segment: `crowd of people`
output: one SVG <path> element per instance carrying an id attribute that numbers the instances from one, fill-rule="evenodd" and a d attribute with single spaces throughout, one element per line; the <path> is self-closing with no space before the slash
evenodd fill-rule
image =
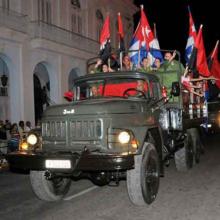
<path id="1" fill-rule="evenodd" d="M 177 76 L 176 72 L 181 72 L 182 76 L 184 74 L 185 70 L 183 64 L 179 61 L 175 59 L 177 54 L 176 51 L 172 52 L 168 51 L 164 53 L 164 57 L 162 59 L 158 58 L 154 58 L 152 64 L 152 56 L 148 55 L 148 56 L 142 58 L 141 62 L 137 65 L 133 64 L 129 55 L 125 53 L 121 60 L 121 65 L 117 62 L 117 58 L 113 55 L 105 62 L 104 62 L 100 59 L 99 58 L 94 66 L 94 67 L 90 73 L 97 73 L 101 72 L 104 73 L 120 71 L 137 71 L 145 73 L 166 73 L 167 71 L 167 77 L 163 77 L 163 84 L 168 88 L 172 87 L 171 86 L 170 81 L 177 81 Z M 97 90 L 94 85 L 92 89 L 92 94 L 94 94 L 94 96 L 97 96 Z M 170 85 L 166 85 L 166 84 L 170 84 Z"/>
<path id="2" fill-rule="evenodd" d="M 110 59 L 108 61 L 104 62 L 100 59 L 98 59 L 94 67 L 90 73 L 95 73 L 102 72 L 106 73 L 107 72 L 112 72 L 120 70 L 125 71 L 138 70 L 136 71 L 144 72 L 148 73 L 156 71 L 158 72 L 171 71 L 181 71 L 181 73 L 184 73 L 185 68 L 184 67 L 180 62 L 175 59 L 176 55 L 176 51 L 172 52 L 174 53 L 169 52 L 165 52 L 163 60 L 159 59 L 160 58 L 155 58 L 152 65 L 152 58 L 149 56 L 143 57 L 140 63 L 136 66 L 133 64 L 129 56 L 130 55 L 125 54 L 123 57 L 122 62 L 122 67 L 120 67 L 120 64 L 118 64 L 117 60 L 114 55 L 111 55 Z"/>
<path id="3" fill-rule="evenodd" d="M 21 120 L 18 124 L 16 123 L 12 123 L 8 120 L 4 120 L 6 121 L 0 120 L 0 140 L 6 140 L 8 143 L 8 152 L 12 152 L 18 150 L 19 146 L 19 142 L 21 139 L 21 138 L 25 137 L 28 132 L 32 129 L 31 123 L 32 122 L 28 121 L 25 122 Z"/>

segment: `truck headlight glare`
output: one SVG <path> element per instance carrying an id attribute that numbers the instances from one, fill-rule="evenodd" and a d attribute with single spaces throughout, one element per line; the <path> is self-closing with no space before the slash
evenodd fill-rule
<path id="1" fill-rule="evenodd" d="M 129 143 L 130 139 L 130 134 L 128 132 L 124 131 L 123 131 L 119 133 L 118 138 L 118 139 L 121 144 L 125 144 Z"/>
<path id="2" fill-rule="evenodd" d="M 24 151 L 28 150 L 28 143 L 24 141 L 24 143 L 23 141 L 20 145 L 20 149 L 23 151 Z"/>
<path id="3" fill-rule="evenodd" d="M 31 145 L 35 145 L 37 143 L 38 139 L 36 135 L 34 134 L 30 134 L 27 138 L 27 143 Z"/>

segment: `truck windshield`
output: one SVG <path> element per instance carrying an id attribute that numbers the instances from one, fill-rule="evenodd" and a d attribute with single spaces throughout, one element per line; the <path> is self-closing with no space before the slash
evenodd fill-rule
<path id="1" fill-rule="evenodd" d="M 95 80 L 91 80 L 81 81 L 80 83 L 76 83 L 75 87 L 76 97 L 75 95 L 76 100 L 82 100 L 94 98 L 109 97 L 124 97 L 131 98 L 129 97 L 144 98 L 148 98 L 149 96 L 148 86 L 148 82 L 142 79 L 120 78 L 116 78 L 118 79 L 109 79 Z"/>

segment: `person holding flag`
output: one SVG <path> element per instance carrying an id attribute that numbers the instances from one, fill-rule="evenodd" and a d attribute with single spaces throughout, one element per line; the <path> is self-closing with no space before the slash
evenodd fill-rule
<path id="1" fill-rule="evenodd" d="M 196 38 L 197 35 L 195 26 L 193 18 L 191 12 L 190 8 L 188 5 L 189 19 L 189 34 L 185 50 L 185 60 L 187 65 L 189 62 L 189 60 L 191 56 L 194 44 L 195 44 Z"/>
<path id="2" fill-rule="evenodd" d="M 103 27 L 101 31 L 100 38 L 100 54 L 99 52 L 100 59 L 101 59 L 103 63 L 107 63 L 109 58 L 111 54 L 110 36 L 110 18 L 109 14 L 108 14 L 104 23 Z"/>
<path id="3" fill-rule="evenodd" d="M 141 5 L 141 17 L 140 22 L 139 22 L 130 45 L 130 54 L 131 60 L 136 66 L 140 66 L 140 61 L 145 57 L 149 56 L 151 59 L 151 66 L 156 58 L 163 60 L 162 54 L 159 50 L 159 44 L 152 31 L 148 22 L 146 15 L 145 16 L 143 5 Z"/>

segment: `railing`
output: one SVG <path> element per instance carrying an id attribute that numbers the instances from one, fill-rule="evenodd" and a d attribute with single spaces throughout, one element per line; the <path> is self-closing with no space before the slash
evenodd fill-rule
<path id="1" fill-rule="evenodd" d="M 0 96 L 8 96 L 8 88 L 6 87 L 0 87 Z"/>
<path id="2" fill-rule="evenodd" d="M 16 31 L 24 33 L 28 33 L 27 32 L 28 16 L 18 13 L 17 12 L 6 9 L 0 7 L 0 26 L 8 27 L 9 28 Z"/>
<path id="3" fill-rule="evenodd" d="M 78 34 L 59 27 L 54 25 L 45 23 L 41 21 L 33 21 L 35 22 L 30 22 L 30 34 L 32 39 L 39 38 L 45 39 L 74 48 L 88 52 L 93 53 L 97 53 L 98 49 L 99 51 L 99 46 L 98 42 L 91 39 Z"/>
<path id="4" fill-rule="evenodd" d="M 96 54 L 99 49 L 99 43 L 96 41 L 73 32 L 67 30 L 57 26 L 40 21 L 37 21 L 29 22 L 28 16 L 6 9 L 0 7 L 0 26 L 6 27 L 19 32 L 25 33 L 30 35 L 31 39 L 41 38 L 44 39 L 61 44 L 65 45 L 69 47 Z"/>

